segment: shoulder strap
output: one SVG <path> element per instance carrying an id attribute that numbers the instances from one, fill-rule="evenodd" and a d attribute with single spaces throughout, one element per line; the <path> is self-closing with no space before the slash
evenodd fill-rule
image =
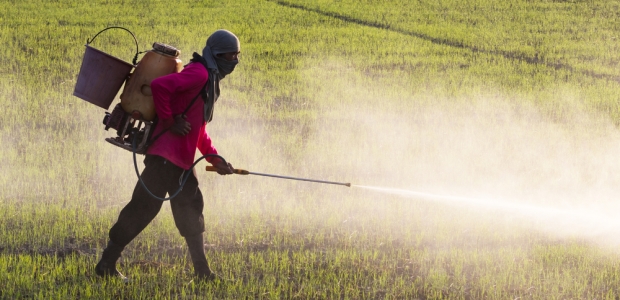
<path id="1" fill-rule="evenodd" d="M 198 94 L 194 97 L 190 103 L 183 112 L 182 114 L 185 115 L 191 107 L 194 104 L 198 97 L 204 94 L 204 91 L 207 86 L 208 82 L 206 82 L 201 89 Z"/>

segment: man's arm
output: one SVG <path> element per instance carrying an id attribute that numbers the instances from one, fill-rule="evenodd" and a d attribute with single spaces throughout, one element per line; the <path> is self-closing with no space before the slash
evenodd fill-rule
<path id="1" fill-rule="evenodd" d="M 168 129 L 174 134 L 181 136 L 188 134 L 191 129 L 191 124 L 186 120 L 186 116 L 182 115 L 173 116 L 171 106 L 171 98 L 173 94 L 182 88 L 180 82 L 182 81 L 179 73 L 174 73 L 154 79 L 151 84 L 151 89 L 153 93 L 153 98 L 155 109 L 163 128 Z"/>

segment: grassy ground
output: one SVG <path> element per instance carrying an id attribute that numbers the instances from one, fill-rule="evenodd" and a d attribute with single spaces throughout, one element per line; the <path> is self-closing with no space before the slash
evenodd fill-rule
<path id="1" fill-rule="evenodd" d="M 614 299 L 618 297 L 617 208 L 619 121 L 618 4 L 613 1 L 243 1 L 235 3 L 139 1 L 3 1 L 0 13 L 1 67 L 0 78 L 0 298 L 74 299 L 315 298 L 370 299 Z M 205 199 L 207 255 L 216 271 L 231 281 L 208 285 L 191 284 L 191 266 L 167 205 L 149 227 L 124 251 L 119 268 L 132 279 L 129 284 L 98 279 L 92 270 L 106 242 L 107 232 L 130 195 L 136 180 L 130 153 L 103 141 L 113 134 L 102 130 L 103 110 L 72 95 L 86 41 L 107 26 L 125 26 L 136 35 L 141 52 L 157 41 L 179 47 L 184 62 L 203 47 L 208 34 L 222 27 L 237 33 L 242 43 L 241 65 L 222 84 L 223 93 L 209 130 L 220 153 L 238 167 L 253 171 L 468 197 L 457 201 L 360 189 L 248 176 L 219 176 L 197 171 Z M 136 48 L 127 32 L 110 30 L 98 36 L 92 45 L 127 61 L 132 59 Z"/>

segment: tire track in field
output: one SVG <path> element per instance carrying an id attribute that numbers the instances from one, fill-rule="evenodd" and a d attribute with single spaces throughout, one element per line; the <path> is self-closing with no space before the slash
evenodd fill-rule
<path id="1" fill-rule="evenodd" d="M 276 4 L 287 7 L 307 11 L 338 19 L 343 21 L 373 28 L 387 30 L 425 40 L 435 44 L 469 50 L 475 53 L 479 53 L 502 56 L 507 59 L 512 60 L 521 61 L 529 64 L 549 67 L 558 70 L 563 69 L 575 73 L 579 73 L 593 78 L 611 80 L 620 82 L 620 77 L 612 74 L 602 73 L 592 70 L 577 69 L 568 64 L 559 62 L 550 62 L 538 57 L 538 55 L 533 56 L 529 56 L 523 53 L 501 50 L 490 50 L 474 46 L 468 45 L 458 41 L 438 37 L 434 37 L 424 33 L 416 32 L 392 27 L 389 25 L 371 21 L 359 19 L 334 12 L 325 11 L 318 9 L 309 7 L 299 4 L 291 3 L 286 1 L 274 0 Z"/>

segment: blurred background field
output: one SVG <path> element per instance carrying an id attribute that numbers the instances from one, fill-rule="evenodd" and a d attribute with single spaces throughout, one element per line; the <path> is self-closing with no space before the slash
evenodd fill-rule
<path id="1" fill-rule="evenodd" d="M 221 298 L 299 299 L 614 299 L 618 297 L 618 204 L 620 132 L 618 26 L 619 5 L 614 1 L 243 1 L 229 2 L 197 1 L 0 1 L 0 191 L 0 298 L 187 299 Z M 183 62 L 202 49 L 209 34 L 222 27 L 236 33 L 242 42 L 241 64 L 222 83 L 222 91 L 209 132 L 220 153 L 237 167 L 254 171 L 388 188 L 380 191 L 249 176 L 218 176 L 203 171 L 205 163 L 198 164 L 198 175 L 205 198 L 207 255 L 215 271 L 234 281 L 213 285 L 191 285 L 191 267 L 167 204 L 157 218 L 124 252 L 119 269 L 132 280 L 129 285 L 97 278 L 92 270 L 107 240 L 107 231 L 129 199 L 136 181 L 131 153 L 103 141 L 114 134 L 103 129 L 104 110 L 72 95 L 86 41 L 107 26 L 122 26 L 136 34 L 141 52 L 149 49 L 154 41 L 179 47 Z M 126 61 L 131 61 L 136 48 L 130 35 L 123 31 L 108 30 L 91 45 Z M 486 201 L 451 201 L 394 192 L 391 188 Z"/>

